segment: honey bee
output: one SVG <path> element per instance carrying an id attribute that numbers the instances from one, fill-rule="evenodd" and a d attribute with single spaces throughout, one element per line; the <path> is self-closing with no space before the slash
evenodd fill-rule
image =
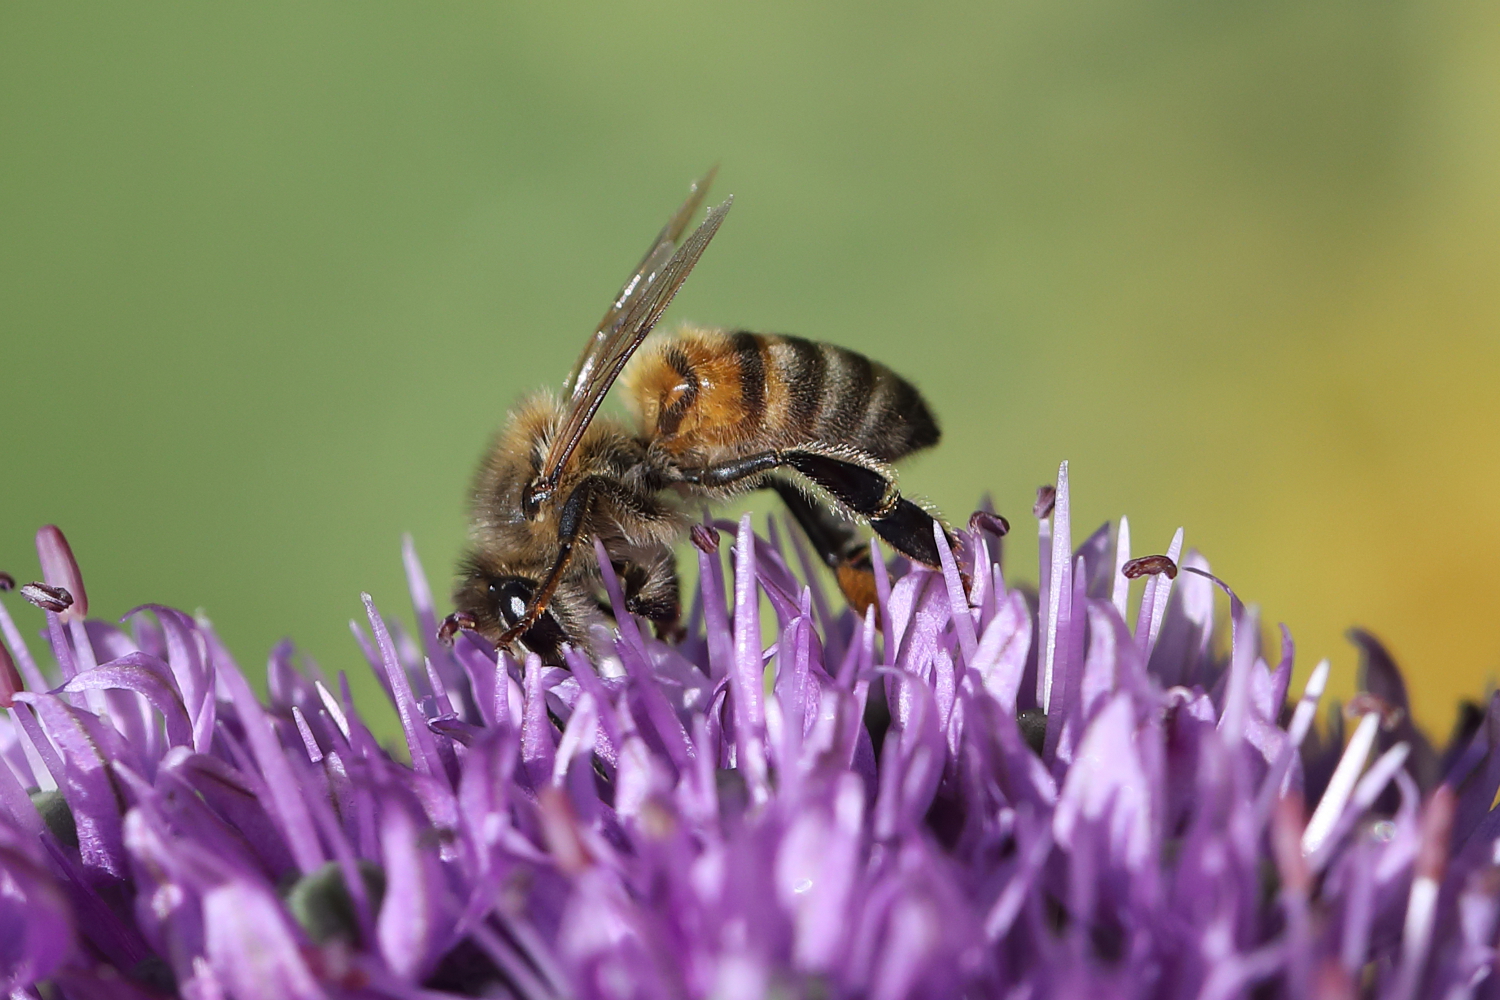
<path id="1" fill-rule="evenodd" d="M 628 610 L 653 622 L 661 634 L 673 633 L 681 613 L 673 547 L 691 527 L 688 509 L 768 487 L 778 493 L 851 602 L 861 612 L 874 601 L 874 577 L 868 544 L 860 539 L 856 524 L 866 524 L 899 553 L 928 566 L 939 565 L 934 515 L 899 493 L 891 463 L 939 442 L 939 426 L 917 389 L 890 369 L 853 351 L 796 337 L 687 327 L 671 335 L 647 337 L 721 226 L 733 198 L 709 210 L 702 224 L 682 239 L 714 176 L 709 172 L 670 219 L 616 297 L 564 383 L 566 399 L 542 392 L 513 412 L 480 465 L 473 487 L 469 552 L 461 562 L 448 633 L 458 626 L 472 628 L 506 650 L 519 645 L 560 666 L 565 643 L 586 650 L 589 631 L 607 609 L 594 541 L 601 543 L 620 581 Z M 600 405 L 617 378 L 622 381 L 631 420 L 597 415 Z"/>

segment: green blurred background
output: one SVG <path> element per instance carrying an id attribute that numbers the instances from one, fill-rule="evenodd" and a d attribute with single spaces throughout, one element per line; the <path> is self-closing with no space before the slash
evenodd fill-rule
<path id="1" fill-rule="evenodd" d="M 800 333 L 866 351 L 912 377 L 937 404 L 947 438 L 904 482 L 960 519 L 984 490 L 1019 524 L 1011 571 L 1035 579 L 1032 491 L 1071 458 L 1079 531 L 1128 512 L 1139 552 L 1162 550 L 1179 523 L 1225 579 L 1298 638 L 1300 672 L 1331 656 L 1337 692 L 1351 690 L 1355 657 L 1342 630 L 1362 623 L 1384 638 L 1413 677 L 1418 716 L 1444 731 L 1457 696 L 1481 693 L 1496 667 L 1500 580 L 1500 6 L 1485 2 L 1019 2 L 995 4 L 516 5 L 456 4 L 5 4 L 0 17 L 0 568 L 35 577 L 34 527 L 62 524 L 84 565 L 94 608 L 112 617 L 145 600 L 205 608 L 246 666 L 288 634 L 323 665 L 366 676 L 346 627 L 363 589 L 405 614 L 398 545 L 409 530 L 441 590 L 462 538 L 466 482 L 488 436 L 520 391 L 560 381 L 612 292 L 694 175 L 716 160 L 737 207 L 671 314 L 678 319 Z M 41 617 L 9 601 L 29 630 Z"/>

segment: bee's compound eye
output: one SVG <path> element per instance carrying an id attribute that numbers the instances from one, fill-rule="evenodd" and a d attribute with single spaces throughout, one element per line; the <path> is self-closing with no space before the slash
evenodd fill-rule
<path id="1" fill-rule="evenodd" d="M 492 581 L 489 586 L 489 592 L 498 615 L 505 623 L 507 627 L 514 627 L 523 617 L 535 588 L 529 581 L 516 578 L 506 578 Z"/>
<path id="2" fill-rule="evenodd" d="M 535 584 L 529 580 L 511 577 L 492 580 L 489 585 L 489 592 L 498 618 L 509 628 L 515 627 L 524 617 L 535 590 Z M 545 611 L 534 625 L 522 633 L 521 640 L 527 648 L 541 656 L 544 662 L 553 665 L 564 665 L 561 648 L 568 639 L 559 623 L 550 611 Z"/>

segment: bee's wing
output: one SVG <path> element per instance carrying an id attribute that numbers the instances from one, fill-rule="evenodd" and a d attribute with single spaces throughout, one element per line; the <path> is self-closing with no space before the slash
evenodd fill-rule
<path id="1" fill-rule="evenodd" d="M 732 204 L 731 197 L 707 213 L 704 221 L 655 273 L 655 277 L 640 293 L 633 296 L 628 306 L 596 348 L 585 355 L 586 362 L 591 355 L 594 361 L 581 372 L 558 432 L 552 440 L 537 481 L 543 488 L 553 486 L 611 386 L 629 359 L 654 327 L 714 236 Z"/>
<path id="2" fill-rule="evenodd" d="M 691 186 L 689 196 L 664 226 L 612 303 L 584 348 L 564 384 L 570 399 L 575 399 L 585 391 L 588 381 L 634 303 L 656 282 L 664 266 L 670 259 L 688 224 L 701 205 L 718 170 L 717 164 Z"/>

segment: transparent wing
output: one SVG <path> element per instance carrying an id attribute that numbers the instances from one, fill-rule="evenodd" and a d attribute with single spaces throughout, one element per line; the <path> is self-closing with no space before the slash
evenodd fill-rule
<path id="1" fill-rule="evenodd" d="M 584 391 L 590 375 L 596 368 L 600 358 L 635 302 L 656 282 L 691 220 L 704 200 L 718 170 L 716 164 L 701 178 L 691 185 L 689 196 L 664 226 L 604 315 L 564 383 L 570 399 L 576 398 Z"/>
<path id="2" fill-rule="evenodd" d="M 638 293 L 633 295 L 621 316 L 612 325 L 606 337 L 587 355 L 558 433 L 553 439 L 531 492 L 533 499 L 539 500 L 550 494 L 567 462 L 611 386 L 629 359 L 654 327 L 712 239 L 732 204 L 732 197 L 708 212 L 704 221 L 655 272 L 652 280 Z"/>

